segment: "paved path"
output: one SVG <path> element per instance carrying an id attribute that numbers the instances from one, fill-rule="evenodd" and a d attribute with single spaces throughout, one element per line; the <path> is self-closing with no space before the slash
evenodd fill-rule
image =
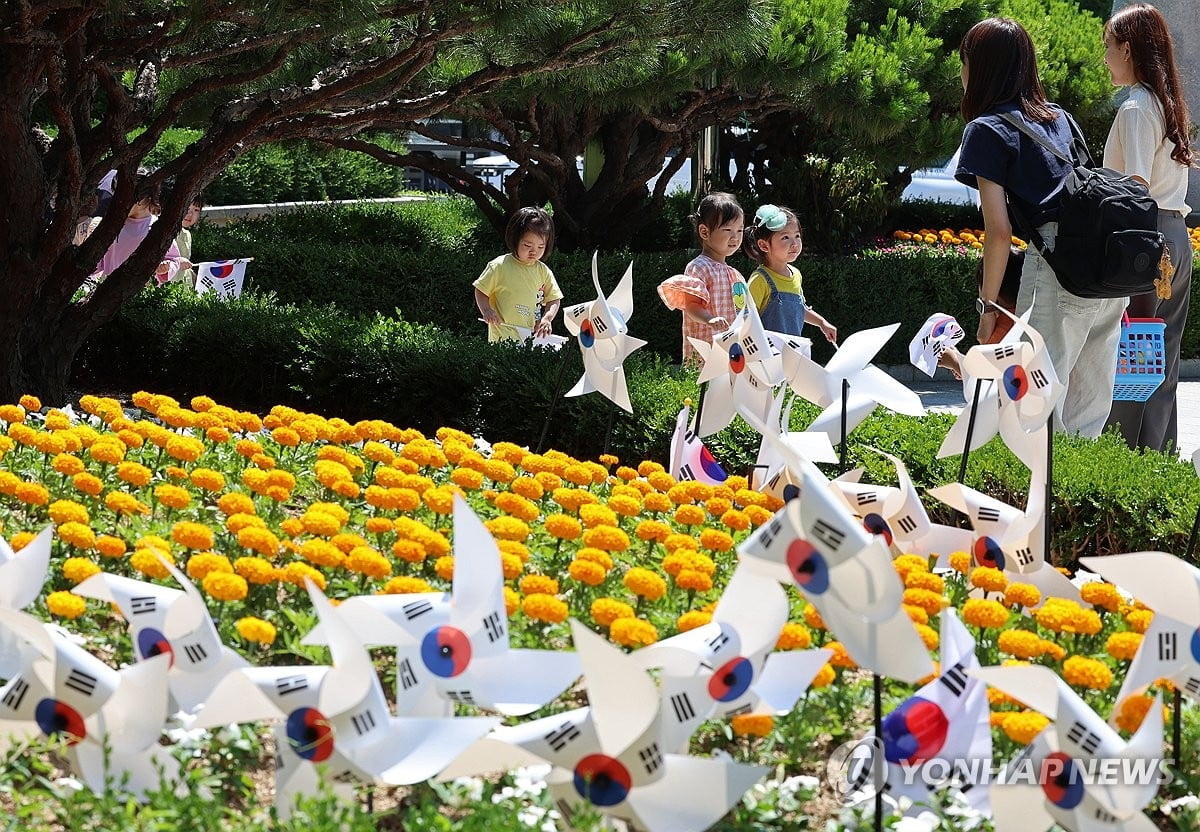
<path id="1" fill-rule="evenodd" d="M 1181 379 L 1178 388 L 1179 416 L 1179 448 L 1182 458 L 1190 460 L 1192 455 L 1200 446 L 1200 379 Z M 931 410 L 958 413 L 965 405 L 961 382 L 917 379 L 906 382 L 909 387 L 919 394 L 924 405 Z"/>

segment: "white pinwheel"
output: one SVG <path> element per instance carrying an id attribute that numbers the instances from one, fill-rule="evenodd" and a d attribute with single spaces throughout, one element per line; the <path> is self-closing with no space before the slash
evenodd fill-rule
<path id="1" fill-rule="evenodd" d="M 638 662 L 579 623 L 572 621 L 576 649 L 581 657 L 589 706 L 511 727 L 498 728 L 489 737 L 472 747 L 440 775 L 444 779 L 548 763 L 553 767 L 547 779 L 556 806 L 567 824 L 586 805 L 647 832 L 700 832 L 718 821 L 768 769 L 737 763 L 729 758 L 703 758 L 671 753 L 664 740 L 665 722 L 680 719 L 681 713 L 664 703 L 655 684 Z M 695 699 L 706 684 L 701 677 L 693 677 L 692 688 L 679 691 Z"/>
<path id="2" fill-rule="evenodd" d="M 397 712 L 402 715 L 450 715 L 456 702 L 511 715 L 525 715 L 552 701 L 580 676 L 579 660 L 573 653 L 553 650 L 518 649 L 510 648 L 500 554 L 497 543 L 465 500 L 454 498 L 454 569 L 451 594 L 356 596 L 343 602 L 337 609 L 361 641 L 369 645 L 389 645 L 397 647 Z M 323 625 L 306 636 L 305 643 L 326 643 Z"/>
<path id="3" fill-rule="evenodd" d="M 800 494 L 800 483 L 797 476 L 791 474 L 785 459 L 777 449 L 777 444 L 791 448 L 798 456 L 811 462 L 836 462 L 838 458 L 827 434 L 821 432 L 799 431 L 790 431 L 792 405 L 797 397 L 784 387 L 775 393 L 770 412 L 763 421 L 766 429 L 772 432 L 773 438 L 762 436 L 754 470 L 761 473 L 761 491 L 786 501 Z"/>
<path id="4" fill-rule="evenodd" d="M 34 601 L 40 594 L 47 575 L 50 557 L 53 527 L 47 526 L 37 536 L 18 552 L 14 551 L 4 539 L 0 536 L 0 609 L 22 610 Z M 0 678 L 9 679 L 19 670 L 21 663 L 21 640 L 7 630 L 0 628 Z"/>
<path id="5" fill-rule="evenodd" d="M 601 288 L 598 273 L 597 254 L 593 254 L 592 275 L 597 295 L 595 300 L 571 306 L 564 312 L 564 323 L 569 331 L 578 338 L 584 362 L 584 374 L 574 387 L 564 395 L 570 397 L 597 391 L 628 412 L 632 412 L 623 366 L 624 358 L 647 343 L 628 334 L 628 322 L 633 310 L 632 281 L 632 262 L 611 295 L 606 298 Z"/>

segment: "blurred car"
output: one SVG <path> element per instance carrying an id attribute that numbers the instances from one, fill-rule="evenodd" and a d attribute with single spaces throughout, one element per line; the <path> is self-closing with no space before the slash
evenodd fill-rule
<path id="1" fill-rule="evenodd" d="M 902 193 L 901 201 L 926 200 L 939 201 L 952 204 L 974 205 L 978 206 L 978 192 L 955 179 L 954 173 L 958 165 L 959 155 L 957 149 L 954 154 L 942 163 L 932 167 L 919 169 L 913 173 L 911 182 Z"/>

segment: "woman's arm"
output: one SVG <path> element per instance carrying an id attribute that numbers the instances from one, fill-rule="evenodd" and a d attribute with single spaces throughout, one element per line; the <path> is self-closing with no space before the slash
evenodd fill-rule
<path id="1" fill-rule="evenodd" d="M 1010 253 L 1012 230 L 1008 215 L 1004 188 L 994 181 L 981 177 L 977 177 L 980 193 L 985 235 L 983 246 L 983 284 L 980 290 L 980 298 L 986 302 L 995 302 L 999 294 Z M 981 315 L 976 336 L 979 343 L 986 343 L 996 324 L 997 310 L 992 306 Z"/>

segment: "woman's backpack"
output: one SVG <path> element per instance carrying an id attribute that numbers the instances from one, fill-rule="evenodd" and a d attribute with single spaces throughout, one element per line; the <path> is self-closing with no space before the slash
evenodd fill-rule
<path id="1" fill-rule="evenodd" d="M 1145 185 L 1132 177 L 1111 169 L 1096 166 L 1074 121 L 1067 116 L 1073 136 L 1070 160 L 1012 113 L 1001 113 L 1001 117 L 1055 156 L 1074 167 L 1064 184 L 1058 203 L 1058 226 L 1053 249 L 1048 251 L 1044 240 L 1026 217 L 1019 217 L 1028 227 L 1024 231 L 1053 270 L 1061 286 L 1072 294 L 1086 298 L 1116 298 L 1155 291 L 1154 280 L 1160 276 L 1160 263 L 1166 255 L 1164 236 L 1158 230 L 1158 208 Z"/>

